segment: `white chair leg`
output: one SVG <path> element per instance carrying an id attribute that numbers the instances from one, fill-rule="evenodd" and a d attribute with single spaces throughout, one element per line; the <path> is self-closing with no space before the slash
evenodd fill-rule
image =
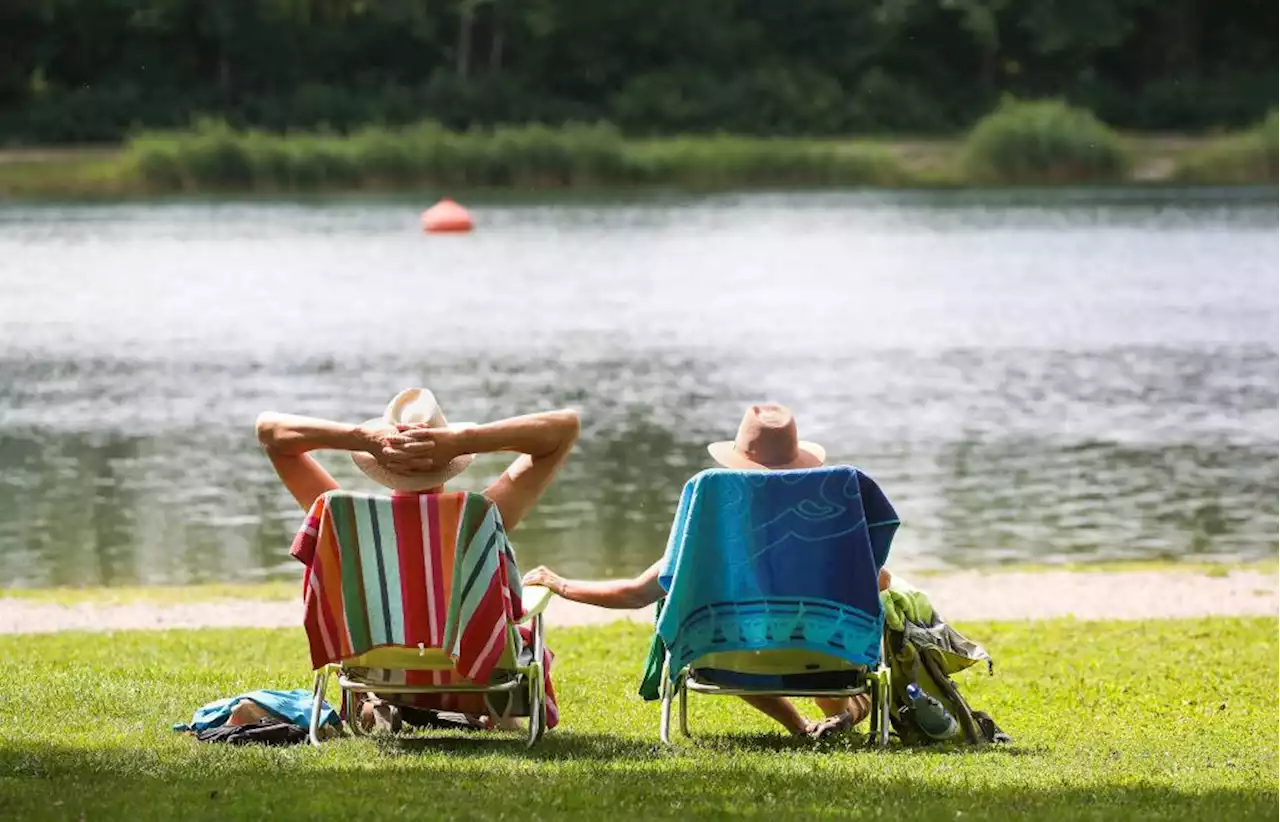
<path id="1" fill-rule="evenodd" d="M 688 721 L 688 698 L 687 675 L 682 674 L 678 679 L 679 709 L 681 733 L 687 738 L 691 736 Z"/>
<path id="2" fill-rule="evenodd" d="M 543 614 L 538 614 L 532 619 L 531 629 L 533 645 L 533 654 L 534 660 L 540 664 L 543 659 L 545 643 L 544 636 L 544 629 Z"/>
<path id="3" fill-rule="evenodd" d="M 669 676 L 670 662 L 670 653 L 667 652 L 662 672 L 661 685 L 661 698 L 662 696 L 660 727 L 660 739 L 665 744 L 670 744 L 670 725 L 673 691 L 672 683 Z"/>
<path id="4" fill-rule="evenodd" d="M 526 747 L 532 747 L 540 740 L 545 730 L 546 716 L 546 696 L 544 691 L 541 665 L 541 661 L 535 661 L 531 667 L 528 684 L 530 715 L 528 721 L 528 736 Z"/>
<path id="5" fill-rule="evenodd" d="M 665 744 L 670 744 L 670 733 L 671 703 L 672 701 L 669 686 L 664 685 L 662 695 L 660 729 L 660 739 Z"/>
<path id="6" fill-rule="evenodd" d="M 542 667 L 544 652 L 544 626 L 542 613 L 533 618 L 531 626 L 533 662 L 529 676 L 529 703 L 530 707 L 528 747 L 535 745 L 546 731 L 546 702 L 547 696 L 545 692 Z"/>
<path id="7" fill-rule="evenodd" d="M 354 736 L 364 736 L 368 734 L 361 724 L 361 716 L 362 700 L 357 692 L 347 690 L 343 690 L 342 697 L 348 726 Z"/>
<path id="8" fill-rule="evenodd" d="M 879 737 L 880 706 L 879 672 L 877 671 L 874 679 L 870 679 L 869 692 L 870 699 L 869 720 L 869 733 L 867 739 L 867 744 L 875 744 Z"/>
<path id="9" fill-rule="evenodd" d="M 313 698 L 312 713 L 309 728 L 309 739 L 312 746 L 319 747 L 322 743 L 319 734 L 320 720 L 329 673 L 327 666 L 317 671 L 313 685 Z"/>
<path id="10" fill-rule="evenodd" d="M 877 743 L 881 748 L 889 745 L 891 688 L 890 671 L 887 667 L 882 667 L 876 687 L 877 692 L 879 696 L 878 700 Z"/>

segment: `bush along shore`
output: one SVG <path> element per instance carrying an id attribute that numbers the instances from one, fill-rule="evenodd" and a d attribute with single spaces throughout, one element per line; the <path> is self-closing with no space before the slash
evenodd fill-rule
<path id="1" fill-rule="evenodd" d="M 235 131 L 219 122 L 201 122 L 191 132 L 143 134 L 128 143 L 122 160 L 131 176 L 155 190 L 198 190 L 222 188 L 276 190 L 417 185 L 460 187 L 502 187 L 545 188 L 647 184 L 723 185 L 728 184 L 867 185 L 900 183 L 905 177 L 891 153 L 872 147 L 842 148 L 834 144 L 724 137 L 637 143 L 628 141 L 613 126 L 570 124 L 557 129 L 537 125 L 458 133 L 428 122 L 400 129 L 367 128 L 345 136 L 317 134 L 287 136 Z"/>
<path id="2" fill-rule="evenodd" d="M 1179 158 L 1174 171 L 1175 180 L 1188 183 L 1225 184 L 1246 184 L 1260 180 L 1273 182 L 1277 179 L 1280 150 L 1280 121 L 1273 110 L 1263 121 L 1247 131 L 1217 140 L 1203 147 L 1187 152 Z"/>
<path id="3" fill-rule="evenodd" d="M 847 186 L 879 187 L 1109 183 L 1138 181 L 1220 185 L 1276 183 L 1277 175 L 1277 119 L 1275 113 L 1245 132 L 1196 141 L 1121 136 L 1088 112 L 1056 101 L 1006 100 L 960 140 L 926 142 L 763 138 L 725 135 L 635 140 L 608 124 L 567 124 L 558 128 L 536 125 L 457 132 L 430 121 L 403 127 L 368 127 L 346 134 L 323 132 L 282 134 L 235 129 L 221 121 L 203 120 L 184 130 L 139 133 L 117 151 L 11 158 L 0 164 L 0 196 L 109 196 L 187 192 L 288 192 L 410 188 L 517 188 L 528 189 L 657 186 L 697 188 Z"/>

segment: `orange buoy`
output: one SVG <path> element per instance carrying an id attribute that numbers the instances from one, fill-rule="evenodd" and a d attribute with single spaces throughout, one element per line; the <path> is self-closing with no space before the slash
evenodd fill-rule
<path id="1" fill-rule="evenodd" d="M 430 233 L 457 232 L 469 232 L 474 228 L 474 224 L 467 210 L 451 199 L 445 198 L 421 214 L 422 231 Z"/>

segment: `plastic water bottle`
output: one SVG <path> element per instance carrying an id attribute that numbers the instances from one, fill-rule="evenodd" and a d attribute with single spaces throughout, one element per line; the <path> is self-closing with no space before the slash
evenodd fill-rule
<path id="1" fill-rule="evenodd" d="M 955 736 L 959 730 L 957 722 L 942 703 L 924 691 L 916 683 L 909 683 L 906 689 L 907 697 L 913 710 L 916 723 L 927 736 L 936 740 L 944 740 Z"/>

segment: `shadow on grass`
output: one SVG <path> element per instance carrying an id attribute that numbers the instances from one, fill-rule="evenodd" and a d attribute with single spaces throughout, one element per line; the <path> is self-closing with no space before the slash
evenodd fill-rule
<path id="1" fill-rule="evenodd" d="M 934 744 L 922 746 L 903 746 L 896 737 L 891 737 L 889 745 L 883 748 L 874 744 L 867 733 L 861 732 L 848 733 L 816 742 L 775 733 L 710 732 L 701 734 L 696 732 L 689 738 L 673 734 L 674 747 L 658 746 L 664 750 L 678 750 L 683 747 L 695 747 L 702 750 L 730 753 L 735 752 L 786 752 L 790 755 L 808 752 L 818 755 L 837 753 L 864 753 L 882 756 L 933 754 L 960 756 L 1033 756 L 1044 754 L 1047 749 L 1042 746 L 1023 746 L 1015 743 L 975 745 L 957 744 Z"/>
<path id="2" fill-rule="evenodd" d="M 633 760 L 638 757 L 659 757 L 714 753 L 726 755 L 784 753 L 791 757 L 808 755 L 819 757 L 841 754 L 888 756 L 913 756 L 923 754 L 957 756 L 1034 756 L 1046 753 L 1042 746 L 992 745 L 977 746 L 959 745 L 902 746 L 894 737 L 885 749 L 874 745 L 865 733 L 849 733 L 817 742 L 773 732 L 750 733 L 724 732 L 697 734 L 689 738 L 673 734 L 673 745 L 664 745 L 656 737 L 650 740 L 606 734 L 561 731 L 548 733 L 538 745 L 528 748 L 524 734 L 486 731 L 446 731 L 418 730 L 397 734 L 376 733 L 358 737 L 349 735 L 324 743 L 326 748 L 335 747 L 345 752 L 364 746 L 377 755 L 391 757 L 438 754 L 446 754 L 455 759 L 499 758 L 549 762 Z M 4 762 L 6 752 L 0 747 L 0 763 Z M 69 749 L 73 756 L 78 749 Z"/>
<path id="3" fill-rule="evenodd" d="M 790 750 L 759 744 L 753 754 L 727 756 L 679 745 L 694 756 L 654 756 L 662 748 L 637 741 L 568 735 L 529 756 L 509 756 L 522 744 L 516 738 L 485 741 L 457 738 L 387 740 L 374 745 L 339 743 L 326 750 L 250 750 L 211 746 L 169 750 L 170 756 L 143 749 L 82 749 L 43 744 L 0 746 L 0 818 L 132 819 L 338 818 L 375 811 L 378 820 L 402 818 L 709 819 L 727 817 L 781 820 L 858 818 L 892 812 L 894 819 L 1015 820 L 1221 818 L 1234 820 L 1274 819 L 1277 794 L 1274 781 L 1187 787 L 1109 779 L 1106 771 L 1061 770 L 1061 763 L 1013 764 L 982 755 L 970 761 L 974 778 L 953 778 L 934 762 L 916 767 L 899 757 L 833 755 L 829 760 L 839 771 L 788 755 Z M 373 756 L 384 744 L 448 742 L 441 756 Z"/>
<path id="4" fill-rule="evenodd" d="M 863 754 L 882 756 L 911 756 L 923 753 L 957 756 L 995 756 L 1016 757 L 1041 755 L 1046 751 L 1042 746 L 992 745 L 975 746 L 961 745 L 902 746 L 894 737 L 886 748 L 875 746 L 865 733 L 852 733 L 816 742 L 775 733 L 719 733 L 697 734 L 690 738 L 673 737 L 674 745 L 665 745 L 655 738 L 651 741 L 610 735 L 567 732 L 551 732 L 536 746 L 528 748 L 522 735 L 485 732 L 428 733 L 373 735 L 347 744 L 371 744 L 382 755 L 446 753 L 454 757 L 487 757 L 498 756 L 541 761 L 578 760 L 606 761 L 644 756 L 667 756 L 704 752 L 725 753 L 785 753 L 790 756 L 804 755 Z"/>
<path id="5" fill-rule="evenodd" d="M 551 732 L 532 748 L 528 748 L 524 735 L 481 732 L 455 732 L 444 734 L 376 735 L 360 740 L 352 740 L 346 744 L 371 743 L 380 754 L 390 755 L 444 753 L 455 758 L 488 758 L 496 756 L 538 761 L 578 760 L 583 761 L 606 761 L 656 755 L 664 748 L 656 739 L 651 744 L 637 739 L 595 734 L 576 734 L 572 732 Z"/>

